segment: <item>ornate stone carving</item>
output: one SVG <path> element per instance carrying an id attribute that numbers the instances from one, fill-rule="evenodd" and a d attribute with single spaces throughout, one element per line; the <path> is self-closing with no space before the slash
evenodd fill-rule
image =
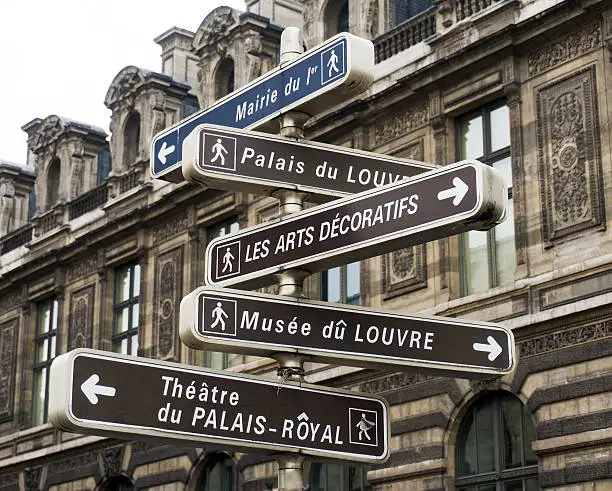
<path id="1" fill-rule="evenodd" d="M 427 102 L 422 102 L 412 107 L 401 115 L 395 115 L 390 119 L 382 122 L 374 127 L 374 138 L 375 146 L 381 145 L 382 143 L 404 136 L 411 131 L 425 125 L 429 122 L 429 110 Z"/>
<path id="2" fill-rule="evenodd" d="M 163 130 L 166 126 L 165 108 L 166 102 L 166 94 L 161 91 L 155 91 L 150 97 L 150 102 L 152 110 L 152 116 L 151 137 Z"/>
<path id="3" fill-rule="evenodd" d="M 14 489 L 19 489 L 19 474 L 15 472 L 0 475 L 0 488 L 8 487 L 13 485 Z"/>
<path id="4" fill-rule="evenodd" d="M 427 268 L 426 245 L 422 244 L 389 253 L 382 256 L 382 289 L 383 299 L 386 300 L 419 289 L 427 287 Z"/>
<path id="5" fill-rule="evenodd" d="M 157 227 L 153 229 L 153 245 L 157 245 L 174 236 L 185 231 L 189 228 L 189 218 L 186 210 L 184 213 L 171 219 L 167 220 Z"/>
<path id="6" fill-rule="evenodd" d="M 10 226 L 13 215 L 14 203 L 14 198 L 5 196 L 0 196 L 0 237 L 6 235 L 9 231 Z"/>
<path id="7" fill-rule="evenodd" d="M 98 263 L 98 259 L 96 255 L 92 257 L 87 257 L 79 262 L 72 265 L 68 268 L 67 278 L 69 283 L 77 280 L 90 274 L 97 272 L 99 268 Z"/>
<path id="8" fill-rule="evenodd" d="M 589 227 L 602 225 L 604 221 L 604 211 L 598 118 L 595 73 L 595 67 L 590 67 L 540 88 L 537 93 L 537 115 L 538 153 L 543 223 L 543 238 L 548 242 Z"/>
<path id="9" fill-rule="evenodd" d="M 116 446 L 103 449 L 101 453 L 104 473 L 104 476 L 116 476 L 120 474 L 122 469 L 122 460 L 123 446 Z"/>
<path id="10" fill-rule="evenodd" d="M 247 65 L 248 81 L 255 79 L 261 75 L 262 65 L 261 55 L 262 51 L 262 36 L 259 34 L 252 34 L 245 39 L 245 47 L 247 55 Z"/>
<path id="11" fill-rule="evenodd" d="M 233 10 L 231 7 L 222 6 L 215 9 L 206 17 L 200 26 L 194 38 L 194 46 L 196 50 L 203 47 L 218 47 L 222 38 L 226 37 L 230 29 L 236 22 Z"/>
<path id="12" fill-rule="evenodd" d="M 110 107 L 120 100 L 132 99 L 137 88 L 144 83 L 144 76 L 139 68 L 133 66 L 129 66 L 125 68 L 116 76 L 107 92 L 105 103 L 107 107 Z M 128 101 L 129 106 L 133 105 L 133 101 Z"/>
<path id="13" fill-rule="evenodd" d="M 32 468 L 27 467 L 24 471 L 24 491 L 38 491 L 40 488 L 40 483 L 42 472 L 42 467 Z"/>
<path id="14" fill-rule="evenodd" d="M 403 372 L 401 373 L 392 374 L 379 378 L 361 383 L 359 387 L 359 392 L 376 393 L 381 393 L 431 380 L 435 378 L 432 376 L 420 373 L 411 373 Z"/>
<path id="15" fill-rule="evenodd" d="M 182 296 L 183 252 L 182 246 L 156 256 L 155 266 L 154 319 L 154 338 L 157 349 L 157 357 L 161 359 L 168 359 L 179 360 L 180 346 L 177 339 L 179 306 Z"/>
<path id="16" fill-rule="evenodd" d="M 578 57 L 590 51 L 600 48 L 602 45 L 602 30 L 600 21 L 586 25 L 581 29 L 543 47 L 537 50 L 528 57 L 528 76 L 534 76 L 548 70 L 562 63 Z"/>
<path id="17" fill-rule="evenodd" d="M 20 307 L 24 302 L 26 297 L 25 296 L 23 290 L 13 290 L 15 291 L 5 292 L 0 296 L 0 312 L 5 313 L 13 309 Z"/>
<path id="18" fill-rule="evenodd" d="M 16 346 L 18 327 L 19 323 L 18 319 L 17 318 L 0 325 L 0 421 L 11 419 L 13 414 L 12 402 L 14 388 L 15 368 Z"/>
<path id="19" fill-rule="evenodd" d="M 71 159 L 71 167 L 72 171 L 71 178 L 71 183 L 70 194 L 72 200 L 82 194 L 84 190 L 84 166 L 82 158 L 73 156 Z"/>
<path id="20" fill-rule="evenodd" d="M 64 128 L 61 120 L 58 116 L 52 115 L 44 119 L 34 136 L 32 146 L 34 153 L 38 153 L 40 149 L 49 145 L 55 141 L 62 132 Z"/>
<path id="21" fill-rule="evenodd" d="M 72 294 L 71 301 L 68 340 L 68 350 L 79 348 L 92 347 L 93 314 L 94 300 L 94 284 Z"/>
<path id="22" fill-rule="evenodd" d="M 495 377 L 495 378 L 476 380 L 470 380 L 470 384 L 474 392 L 493 391 L 500 390 L 501 386 L 501 377 Z"/>
<path id="23" fill-rule="evenodd" d="M 374 39 L 378 35 L 379 11 L 378 4 L 378 0 L 370 0 L 363 3 L 365 24 L 365 34 L 368 39 Z"/>
<path id="24" fill-rule="evenodd" d="M 612 337 L 612 320 L 607 320 L 601 322 L 547 334 L 539 337 L 525 340 L 517 343 L 517 350 L 520 358 L 532 356 L 581 344 L 608 338 Z"/>
<path id="25" fill-rule="evenodd" d="M 62 460 L 49 464 L 48 473 L 52 475 L 60 472 L 69 471 L 96 463 L 98 459 L 96 453 L 92 452 L 83 452 Z"/>

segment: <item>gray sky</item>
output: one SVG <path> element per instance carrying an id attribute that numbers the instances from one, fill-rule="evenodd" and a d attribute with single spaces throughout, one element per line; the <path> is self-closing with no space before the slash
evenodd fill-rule
<path id="1" fill-rule="evenodd" d="M 0 74 L 0 160 L 26 164 L 26 135 L 20 127 L 35 118 L 55 114 L 98 126 L 109 132 L 110 113 L 103 104 L 106 92 L 115 75 L 125 66 L 132 65 L 161 72 L 160 47 L 152 40 L 174 25 L 195 32 L 206 15 L 217 6 L 225 4 L 245 11 L 244 2 L 240 0 L 166 0 L 51 0 L 11 1 L 3 0 L 0 6 L 0 56 L 2 67 Z"/>

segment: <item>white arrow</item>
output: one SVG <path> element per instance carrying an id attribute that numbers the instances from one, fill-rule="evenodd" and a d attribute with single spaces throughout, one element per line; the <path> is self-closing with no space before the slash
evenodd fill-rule
<path id="1" fill-rule="evenodd" d="M 493 361 L 502 353 L 502 349 L 498 342 L 491 336 L 487 336 L 487 344 L 475 343 L 473 345 L 473 349 L 477 351 L 483 352 L 487 352 L 489 353 L 488 357 L 489 361 Z"/>
<path id="2" fill-rule="evenodd" d="M 90 402 L 94 405 L 98 403 L 98 395 L 108 396 L 112 397 L 115 396 L 116 390 L 114 387 L 110 387 L 101 385 L 97 385 L 100 379 L 99 375 L 93 373 L 86 381 L 81 384 L 81 389 Z"/>
<path id="3" fill-rule="evenodd" d="M 440 191 L 437 196 L 438 200 L 444 200 L 449 198 L 453 198 L 453 205 L 458 206 L 461 202 L 467 193 L 469 189 L 468 185 L 463 182 L 458 176 L 453 179 L 453 186 L 455 187 L 446 190 Z"/>
<path id="4" fill-rule="evenodd" d="M 158 157 L 162 164 L 166 164 L 166 158 L 169 154 L 173 153 L 175 149 L 175 145 L 170 145 L 172 146 L 167 147 L 167 143 L 168 142 L 164 141 L 159 151 L 158 156 Z"/>

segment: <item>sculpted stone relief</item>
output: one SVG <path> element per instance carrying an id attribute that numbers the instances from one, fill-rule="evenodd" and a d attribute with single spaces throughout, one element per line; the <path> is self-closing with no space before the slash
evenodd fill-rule
<path id="1" fill-rule="evenodd" d="M 122 70 L 113 81 L 107 93 L 105 103 L 107 107 L 110 107 L 120 100 L 132 97 L 136 88 L 144 82 L 144 77 L 139 68 L 130 65 Z"/>
<path id="2" fill-rule="evenodd" d="M 223 6 L 212 11 L 204 20 L 200 26 L 194 38 L 193 46 L 196 50 L 207 47 L 218 47 L 222 40 L 227 34 L 230 29 L 236 22 L 233 9 L 231 7 Z"/>
<path id="3" fill-rule="evenodd" d="M 34 136 L 32 147 L 33 151 L 37 154 L 40 149 L 49 145 L 56 140 L 63 130 L 63 124 L 59 117 L 53 115 L 46 118 L 41 124 Z"/>
<path id="4" fill-rule="evenodd" d="M 415 129 L 425 125 L 429 123 L 429 108 L 427 102 L 422 102 L 411 107 L 402 114 L 393 116 L 393 117 L 383 121 L 374 127 L 374 145 L 378 146 L 386 142 L 400 137 Z"/>
<path id="5" fill-rule="evenodd" d="M 538 152 L 541 180 L 541 192 L 544 240 L 548 242 L 586 228 L 602 224 L 604 218 L 603 193 L 601 189 L 601 164 L 596 89 L 595 68 L 590 67 L 570 76 L 542 87 L 537 92 L 537 112 Z"/>
<path id="6" fill-rule="evenodd" d="M 570 34 L 537 50 L 528 57 L 528 75 L 533 76 L 548 70 L 556 66 L 602 46 L 602 31 L 601 24 L 598 20 L 597 22 L 587 25 L 578 31 Z"/>
<path id="7" fill-rule="evenodd" d="M 15 363 L 17 334 L 19 322 L 17 318 L 0 325 L 0 421 L 11 419 L 13 414 L 12 401 L 12 397 L 14 389 Z"/>
<path id="8" fill-rule="evenodd" d="M 88 348 L 92 346 L 93 316 L 94 294 L 94 286 L 92 285 L 72 294 L 68 338 L 68 350 L 79 348 Z"/>
<path id="9" fill-rule="evenodd" d="M 155 307 L 154 320 L 154 336 L 157 355 L 160 359 L 168 359 L 179 360 L 179 345 L 176 334 L 178 330 L 177 319 L 178 309 L 182 296 L 183 250 L 182 246 L 155 257 L 155 284 L 154 303 Z"/>
<path id="10" fill-rule="evenodd" d="M 382 288 L 383 298 L 387 299 L 413 291 L 427 286 L 427 275 L 426 244 L 403 249 L 382 256 Z"/>

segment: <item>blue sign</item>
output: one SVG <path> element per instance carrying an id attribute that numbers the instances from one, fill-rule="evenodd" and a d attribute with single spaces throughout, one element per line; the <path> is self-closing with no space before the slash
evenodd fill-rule
<path id="1" fill-rule="evenodd" d="M 176 180 L 178 176 L 168 176 L 169 173 L 178 170 L 179 176 L 182 157 L 182 145 L 185 139 L 200 124 L 207 123 L 242 129 L 251 129 L 284 113 L 346 82 L 350 75 L 349 45 L 352 39 L 366 41 L 344 33 L 330 39 L 327 43 L 306 53 L 295 61 L 281 68 L 277 67 L 262 77 L 224 98 L 214 105 L 183 120 L 178 124 L 159 133 L 153 138 L 151 161 L 151 172 L 153 177 Z"/>

